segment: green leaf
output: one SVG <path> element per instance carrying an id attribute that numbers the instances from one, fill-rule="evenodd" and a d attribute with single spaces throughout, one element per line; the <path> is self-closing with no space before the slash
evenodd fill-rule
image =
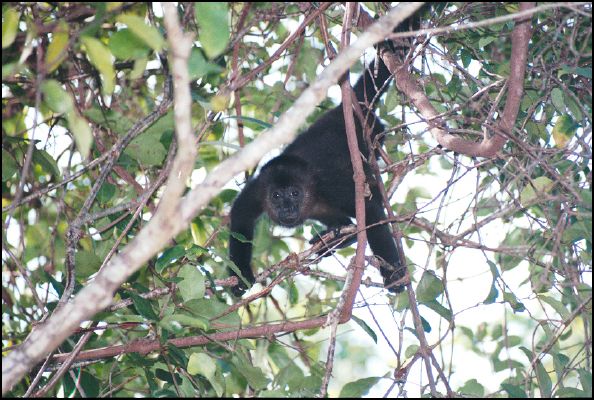
<path id="1" fill-rule="evenodd" d="M 386 92 L 385 102 L 384 103 L 387 110 L 393 110 L 398 106 L 400 105 L 402 101 L 400 95 L 395 88 L 395 86 L 391 85 L 390 85 Z"/>
<path id="2" fill-rule="evenodd" d="M 190 78 L 191 80 L 195 80 L 200 78 L 210 73 L 220 73 L 224 69 L 216 64 L 208 62 L 204 57 L 202 51 L 198 48 L 192 48 L 191 54 L 188 63 L 188 67 Z"/>
<path id="3" fill-rule="evenodd" d="M 217 366 L 215 362 L 208 354 L 200 353 L 193 353 L 188 362 L 188 372 L 193 375 L 203 375 L 210 383 L 219 397 L 222 397 L 225 392 L 224 381 L 223 377 L 217 372 Z"/>
<path id="4" fill-rule="evenodd" d="M 569 318 L 570 314 L 570 313 L 562 302 L 545 295 L 539 295 L 538 298 L 548 304 L 561 316 L 563 320 L 567 320 Z"/>
<path id="5" fill-rule="evenodd" d="M 521 203 L 525 205 L 531 201 L 541 197 L 543 193 L 550 193 L 550 192 L 554 185 L 554 182 L 546 176 L 541 176 L 537 178 L 530 181 L 525 187 L 522 191 L 520 195 L 520 199 Z"/>
<path id="6" fill-rule="evenodd" d="M 448 321 L 451 321 L 452 317 L 452 311 L 448 309 L 439 303 L 435 300 L 430 300 L 432 301 L 426 301 L 422 303 L 429 308 Z"/>
<path id="7" fill-rule="evenodd" d="M 573 223 L 568 227 L 567 227 L 563 233 L 563 241 L 567 243 L 574 243 L 580 240 L 587 240 L 590 244 L 592 241 L 592 218 L 579 218 Z"/>
<path id="8" fill-rule="evenodd" d="M 557 118 L 554 126 L 552 131 L 552 135 L 555 141 L 555 146 L 559 148 L 565 147 L 568 142 L 574 137 L 576 129 L 576 125 L 570 115 L 564 114 Z"/>
<path id="9" fill-rule="evenodd" d="M 579 368 L 578 371 L 581 385 L 583 389 L 587 394 L 586 398 L 587 397 L 591 397 L 592 393 L 592 372 L 582 368 Z"/>
<path id="10" fill-rule="evenodd" d="M 534 264 L 530 264 L 530 280 L 532 289 L 534 293 L 547 293 L 551 289 L 554 282 L 554 275 L 553 271 L 549 268 L 545 268 Z"/>
<path id="11" fill-rule="evenodd" d="M 503 383 L 502 382 L 501 386 L 504 391 L 508 393 L 508 395 L 512 398 L 527 398 L 527 396 L 525 392 L 521 386 Z"/>
<path id="12" fill-rule="evenodd" d="M 141 135 L 135 138 L 128 146 L 124 152 L 136 160 L 143 165 L 148 166 L 160 166 L 167 155 L 167 150 L 162 142 L 162 138 L 167 134 L 172 133 L 174 128 L 173 123 L 173 113 L 169 112 L 158 120 Z"/>
<path id="13" fill-rule="evenodd" d="M 552 389 L 552 382 L 550 377 L 540 360 L 537 360 L 535 366 L 536 374 L 542 398 L 547 398 L 551 397 Z"/>
<path id="14" fill-rule="evenodd" d="M 85 48 L 86 53 L 91 63 L 99 72 L 101 76 L 103 85 L 103 94 L 112 94 L 115 87 L 115 72 L 113 64 L 112 55 L 108 47 L 103 44 L 100 40 L 86 36 L 81 37 L 81 41 Z"/>
<path id="15" fill-rule="evenodd" d="M 82 390 L 88 398 L 98 398 L 100 393 L 100 389 L 102 386 L 100 380 L 96 377 L 90 373 L 85 371 L 81 371 L 77 384 Z"/>
<path id="16" fill-rule="evenodd" d="M 376 344 L 377 344 L 377 335 L 369 326 L 365 321 L 353 315 L 352 318 L 358 325 L 362 327 L 365 332 L 371 337 Z"/>
<path id="17" fill-rule="evenodd" d="M 204 247 L 194 244 L 192 244 L 186 251 L 185 256 L 191 261 L 197 261 L 202 255 L 207 254 L 208 254 L 208 249 L 204 248 Z"/>
<path id="18" fill-rule="evenodd" d="M 93 141 L 92 131 L 88 123 L 85 118 L 80 116 L 76 111 L 72 111 L 67 114 L 67 117 L 69 128 L 74 137 L 77 148 L 80 153 L 82 158 L 87 158 L 90 152 Z"/>
<path id="19" fill-rule="evenodd" d="M 53 290 L 55 290 L 58 296 L 62 296 L 64 289 L 64 285 L 60 282 L 56 280 L 53 276 L 44 271 L 42 273 L 45 280 L 49 282 L 51 285 Z"/>
<path id="20" fill-rule="evenodd" d="M 468 395 L 472 397 L 484 397 L 484 392 L 485 390 L 483 386 L 475 379 L 470 379 L 461 387 L 457 390 L 463 394 Z"/>
<path id="21" fill-rule="evenodd" d="M 299 292 L 297 287 L 294 283 L 294 281 L 291 281 L 289 285 L 288 292 L 288 296 L 290 304 L 293 306 L 297 305 L 297 304 L 299 300 Z M 353 318 L 355 318 L 354 315 Z"/>
<path id="22" fill-rule="evenodd" d="M 417 352 L 419 350 L 419 346 L 417 345 L 411 345 L 407 347 L 405 351 L 405 357 L 408 359 L 412 358 Z"/>
<path id="23" fill-rule="evenodd" d="M 194 387 L 191 380 L 187 376 L 183 375 L 181 376 L 182 382 L 180 386 L 179 386 L 181 397 L 188 398 L 192 398 L 199 397 L 199 393 Z"/>
<path id="24" fill-rule="evenodd" d="M 496 37 L 492 36 L 488 36 L 486 37 L 482 37 L 479 39 L 478 46 L 479 48 L 483 48 L 487 46 L 489 44 L 496 40 Z"/>
<path id="25" fill-rule="evenodd" d="M 68 25 L 62 20 L 56 27 L 52 33 L 52 40 L 47 49 L 46 54 L 45 61 L 48 74 L 52 72 L 59 67 L 68 54 L 68 44 L 69 40 Z"/>
<path id="26" fill-rule="evenodd" d="M 189 359 L 187 368 L 187 372 L 193 375 L 201 375 L 205 377 L 209 380 L 214 377 L 216 370 L 216 364 L 214 360 L 208 355 L 204 353 L 192 353 Z"/>
<path id="27" fill-rule="evenodd" d="M 185 264 L 181 269 L 178 276 L 184 279 L 178 284 L 179 291 L 182 297 L 186 302 L 190 300 L 203 298 L 205 293 L 205 288 L 204 275 L 195 267 L 189 264 Z"/>
<path id="28" fill-rule="evenodd" d="M 265 389 L 269 381 L 264 374 L 262 370 L 258 367 L 253 366 L 249 364 L 250 363 L 237 353 L 233 358 L 233 362 L 238 369 L 239 373 L 245 377 L 248 382 L 250 386 L 257 390 Z"/>
<path id="29" fill-rule="evenodd" d="M 18 31 L 18 26 L 20 18 L 20 12 L 13 8 L 9 8 L 3 13 L 2 30 L 2 49 L 9 47 L 14 41 L 17 35 Z"/>
<path id="30" fill-rule="evenodd" d="M 424 332 L 428 333 L 431 332 L 432 328 L 429 322 L 422 316 L 420 317 L 423 328 Z M 415 334 L 416 336 L 416 331 Z"/>
<path id="31" fill-rule="evenodd" d="M 159 319 L 157 315 L 153 309 L 150 301 L 134 293 L 130 292 L 130 297 L 137 312 L 145 318 L 152 321 L 156 321 Z"/>
<path id="32" fill-rule="evenodd" d="M 140 58 L 136 58 L 134 62 L 134 66 L 132 70 L 130 72 L 130 80 L 134 80 L 138 79 L 142 77 L 148 63 L 148 61 L 147 57 L 142 57 Z"/>
<path id="33" fill-rule="evenodd" d="M 519 346 L 518 348 L 525 354 L 528 360 L 528 362 L 532 362 L 532 361 L 534 357 L 534 353 L 530 350 L 524 346 Z"/>
<path id="34" fill-rule="evenodd" d="M 574 99 L 574 98 L 569 95 L 566 93 L 564 93 L 564 97 L 566 106 L 573 116 L 574 121 L 581 121 L 583 117 L 582 110 Z"/>
<path id="35" fill-rule="evenodd" d="M 131 120 L 120 113 L 113 110 L 106 110 L 95 106 L 84 111 L 84 116 L 94 123 L 119 135 L 125 135 L 133 125 Z"/>
<path id="36" fill-rule="evenodd" d="M 565 114 L 566 110 L 566 106 L 565 105 L 563 92 L 560 88 L 556 87 L 552 89 L 551 94 L 551 99 L 553 104 L 557 110 L 560 114 Z"/>
<path id="37" fill-rule="evenodd" d="M 493 281 L 491 285 L 491 287 L 489 293 L 483 302 L 485 304 L 491 304 L 495 302 L 497 298 L 499 293 L 497 287 L 495 283 L 495 281 Z"/>
<path id="38" fill-rule="evenodd" d="M 504 301 L 510 304 L 514 312 L 521 312 L 525 311 L 525 307 L 512 293 L 508 292 L 504 292 Z"/>
<path id="39" fill-rule="evenodd" d="M 576 388 L 567 387 L 563 387 L 558 389 L 555 393 L 553 397 L 576 398 L 586 398 L 591 397 L 587 392 Z"/>
<path id="40" fill-rule="evenodd" d="M 44 102 L 49 108 L 51 110 L 56 113 L 66 113 L 73 110 L 73 102 L 70 94 L 66 92 L 58 81 L 52 79 L 44 81 L 41 85 L 41 89 L 44 96 Z"/>
<path id="41" fill-rule="evenodd" d="M 473 58 L 472 53 L 465 49 L 461 49 L 460 53 L 460 57 L 465 68 L 469 68 L 468 67 L 472 61 Z"/>
<path id="42" fill-rule="evenodd" d="M 554 355 L 553 353 L 553 358 L 554 366 L 558 380 L 562 379 L 566 372 L 566 368 L 570 361 L 569 357 L 561 353 L 555 353 Z M 531 362 L 533 357 L 529 357 L 529 361 Z"/>
<path id="43" fill-rule="evenodd" d="M 163 48 L 165 42 L 159 31 L 153 26 L 147 25 L 142 17 L 132 14 L 122 14 L 117 17 L 116 20 L 127 25 L 130 30 L 148 46 L 157 52 L 160 52 Z"/>
<path id="44" fill-rule="evenodd" d="M 418 301 L 422 303 L 429 302 L 437 298 L 441 294 L 443 293 L 444 289 L 443 283 L 440 278 L 437 277 L 433 271 L 425 271 L 418 284 L 416 292 Z"/>
<path id="45" fill-rule="evenodd" d="M 151 50 L 143 41 L 129 29 L 121 29 L 112 35 L 109 42 L 109 47 L 113 55 L 117 58 L 121 60 L 136 59 L 145 58 Z"/>
<path id="46" fill-rule="evenodd" d="M 565 73 L 580 75 L 589 79 L 592 79 L 592 68 L 590 67 L 576 67 L 564 66 L 561 68 L 562 74 L 559 75 L 561 76 Z"/>
<path id="47" fill-rule="evenodd" d="M 259 126 L 265 129 L 271 128 L 273 125 L 264 121 L 255 118 L 244 116 L 239 117 L 237 116 L 229 116 L 222 119 L 235 119 L 244 122 L 244 124 L 247 122 L 252 122 L 258 126 Z"/>
<path id="48" fill-rule="evenodd" d="M 32 159 L 34 163 L 42 168 L 44 172 L 50 174 L 56 178 L 60 178 L 60 172 L 59 168 L 55 159 L 51 156 L 44 150 L 35 149 L 33 153 Z"/>
<path id="49" fill-rule="evenodd" d="M 212 298 L 208 299 L 194 299 L 185 303 L 185 307 L 194 315 L 203 317 L 208 320 L 218 317 L 213 321 L 231 326 L 239 326 L 241 321 L 239 315 L 236 310 L 221 317 L 219 317 L 222 313 L 227 311 L 228 305 L 225 303 Z"/>
<path id="50" fill-rule="evenodd" d="M 200 41 L 208 58 L 212 59 L 222 53 L 226 48 L 229 41 L 230 31 L 228 21 L 228 7 L 226 2 L 196 2 L 195 9 L 196 20 L 200 29 L 198 38 Z"/>
<path id="51" fill-rule="evenodd" d="M 577 75 L 580 75 L 585 77 L 589 79 L 592 79 L 592 67 L 576 67 L 574 70 Z"/>
<path id="52" fill-rule="evenodd" d="M 116 192 L 116 186 L 108 182 L 104 182 L 100 189 L 97 193 L 97 201 L 102 204 L 104 204 L 108 202 L 112 199 Z"/>
<path id="53" fill-rule="evenodd" d="M 160 320 L 159 324 L 168 329 L 176 333 L 181 330 L 184 326 L 197 328 L 201 330 L 206 331 L 211 328 L 208 320 L 204 318 L 189 315 L 181 314 L 173 314 L 164 317 Z"/>
<path id="54" fill-rule="evenodd" d="M 353 382 L 347 383 L 342 389 L 340 393 L 339 397 L 344 398 L 361 398 L 366 395 L 369 391 L 381 378 L 379 377 L 369 377 L 367 378 L 363 378 Z"/>
<path id="55" fill-rule="evenodd" d="M 10 179 L 16 173 L 18 168 L 17 164 L 12 155 L 7 152 L 6 150 L 2 149 L 2 181 L 4 182 Z"/>
<path id="56" fill-rule="evenodd" d="M 164 251 L 162 255 L 158 258 L 155 264 L 155 268 L 158 273 L 162 273 L 165 268 L 171 263 L 184 256 L 185 254 L 185 249 L 183 245 L 177 245 L 172 247 L 171 247 Z"/>
<path id="57" fill-rule="evenodd" d="M 93 252 L 81 250 L 76 253 L 75 257 L 77 276 L 81 278 L 86 278 L 93 274 L 97 272 L 103 261 Z"/>
<path id="58" fill-rule="evenodd" d="M 516 246 L 525 244 L 531 234 L 528 230 L 520 228 L 514 228 L 506 237 L 502 242 L 502 246 Z M 508 271 L 518 266 L 523 259 L 519 257 L 506 254 L 502 254 L 499 260 L 499 266 L 503 272 Z"/>
<path id="59" fill-rule="evenodd" d="M 493 277 L 494 280 L 500 276 L 497 266 L 495 263 L 489 260 L 487 260 L 487 264 L 489 265 L 491 273 L 492 273 Z"/>
<path id="60" fill-rule="evenodd" d="M 291 362 L 284 367 L 280 369 L 278 373 L 275 376 L 275 383 L 282 388 L 288 387 L 289 391 L 296 391 L 301 389 L 303 381 L 305 377 L 303 372 L 295 363 Z"/>

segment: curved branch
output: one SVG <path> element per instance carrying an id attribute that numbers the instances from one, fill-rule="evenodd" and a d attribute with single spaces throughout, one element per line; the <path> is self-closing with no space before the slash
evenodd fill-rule
<path id="1" fill-rule="evenodd" d="M 388 54 L 384 57 L 384 61 L 394 75 L 398 89 L 408 97 L 424 118 L 428 121 L 431 132 L 440 145 L 450 150 L 473 157 L 494 157 L 501 149 L 506 142 L 513 129 L 523 94 L 523 87 L 528 51 L 528 45 L 532 33 L 530 17 L 517 20 L 512 33 L 512 49 L 510 63 L 510 74 L 507 85 L 508 89 L 507 99 L 502 115 L 494 130 L 495 134 L 490 137 L 485 137 L 482 142 L 475 142 L 451 135 L 441 127 L 439 115 L 415 79 L 407 70 L 407 65 L 402 65 Z M 520 3 L 520 12 L 525 12 L 535 7 L 533 2 Z"/>

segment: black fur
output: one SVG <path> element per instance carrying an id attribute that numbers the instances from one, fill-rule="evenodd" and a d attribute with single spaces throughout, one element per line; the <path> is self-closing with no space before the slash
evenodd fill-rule
<path id="1" fill-rule="evenodd" d="M 275 223 L 290 227 L 300 225 L 307 219 L 318 220 L 331 229 L 350 224 L 355 214 L 355 191 L 352 168 L 347 141 L 342 103 L 325 114 L 299 136 L 277 157 L 267 163 L 256 178 L 250 180 L 234 202 L 231 212 L 231 231 L 241 234 L 247 241 L 231 236 L 229 249 L 231 258 L 248 282 L 254 283 L 255 279 L 251 266 L 253 232 L 256 220 L 265 211 Z M 372 252 L 384 261 L 380 270 L 386 286 L 393 292 L 402 292 L 405 282 L 398 282 L 405 275 L 406 267 L 402 265 L 388 224 L 383 223 L 367 229 L 367 236 Z M 368 113 L 386 85 L 384 85 L 391 75 L 380 58 L 376 74 L 373 62 L 354 86 L 354 91 L 364 113 L 369 115 L 372 141 L 385 128 L 373 112 Z M 366 225 L 372 225 L 386 219 L 378 184 L 368 164 L 363 163 L 371 195 L 366 200 Z M 362 155 L 367 158 L 370 153 L 363 135 L 359 119 L 355 117 L 359 148 Z M 243 293 L 245 286 L 240 278 L 240 285 L 233 290 L 236 295 Z"/>

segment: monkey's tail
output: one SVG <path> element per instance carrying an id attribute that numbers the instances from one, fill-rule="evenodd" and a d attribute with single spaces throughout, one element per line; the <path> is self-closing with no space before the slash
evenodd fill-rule
<path id="1" fill-rule="evenodd" d="M 365 69 L 365 73 L 358 80 L 354 88 L 357 100 L 361 103 L 367 104 L 370 109 L 374 108 L 375 103 L 388 86 L 386 83 L 391 76 L 391 74 L 379 55 L 383 51 L 389 50 L 401 59 L 404 59 L 414 41 L 413 38 L 406 38 L 393 41 L 387 40 L 377 45 L 379 50 L 377 58 Z M 420 12 L 429 7 L 425 5 L 412 16 L 405 20 L 394 29 L 394 32 L 406 32 L 416 30 L 420 28 L 420 20 L 419 18 Z M 380 63 L 377 67 L 375 63 Z"/>
<path id="2" fill-rule="evenodd" d="M 358 102 L 363 103 L 368 105 L 368 108 L 372 109 L 375 103 L 388 86 L 386 83 L 391 76 L 392 75 L 379 56 L 375 61 L 374 61 L 365 69 L 365 73 L 361 76 L 355 85 L 354 90 Z M 375 66 L 378 60 L 379 64 L 377 68 Z"/>

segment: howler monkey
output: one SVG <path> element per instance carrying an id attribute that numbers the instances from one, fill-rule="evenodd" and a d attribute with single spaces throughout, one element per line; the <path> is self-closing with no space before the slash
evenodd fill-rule
<path id="1" fill-rule="evenodd" d="M 351 223 L 351 218 L 355 217 L 355 191 L 352 166 L 347 141 L 342 103 L 325 114 L 299 136 L 278 156 L 263 166 L 258 176 L 250 180 L 234 202 L 231 212 L 231 231 L 243 235 L 246 241 L 231 236 L 229 245 L 230 257 L 247 281 L 254 283 L 255 279 L 251 266 L 253 232 L 256 221 L 264 211 L 276 223 L 286 227 L 298 226 L 308 219 L 319 220 L 331 230 Z M 373 253 L 383 259 L 380 270 L 386 287 L 393 292 L 402 292 L 404 283 L 398 281 L 405 276 L 406 267 L 402 265 L 390 229 L 386 223 L 377 223 L 386 219 L 378 184 L 368 164 L 363 162 L 370 194 L 365 200 L 365 211 L 368 240 Z M 391 75 L 379 56 L 377 68 L 371 63 L 353 88 L 364 114 L 369 114 L 368 123 L 372 140 L 385 129 L 371 109 Z M 370 154 L 359 119 L 355 118 L 358 143 L 361 154 L 367 158 Z M 239 278 L 240 284 L 233 290 L 239 296 L 245 289 L 243 281 Z"/>

